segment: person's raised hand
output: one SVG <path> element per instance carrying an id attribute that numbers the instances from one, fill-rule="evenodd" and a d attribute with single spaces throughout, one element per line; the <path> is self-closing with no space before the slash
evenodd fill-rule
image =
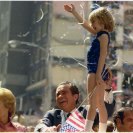
<path id="1" fill-rule="evenodd" d="M 64 5 L 64 9 L 67 11 L 72 13 L 75 9 L 75 7 L 72 3 L 71 5 Z"/>

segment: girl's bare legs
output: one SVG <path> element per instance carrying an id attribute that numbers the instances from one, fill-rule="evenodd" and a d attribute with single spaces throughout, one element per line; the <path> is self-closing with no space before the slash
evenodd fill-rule
<path id="1" fill-rule="evenodd" d="M 99 132 L 106 132 L 107 122 L 107 112 L 104 101 L 104 91 L 106 87 L 106 84 L 105 83 L 99 86 L 97 86 L 98 88 L 96 90 L 96 105 L 99 111 Z"/>
<path id="2" fill-rule="evenodd" d="M 96 113 L 96 108 L 98 108 L 99 112 L 99 121 L 100 119 L 99 127 L 99 131 L 102 132 L 106 132 L 107 120 L 107 112 L 104 101 L 104 91 L 106 87 L 106 84 L 103 84 L 99 86 L 96 86 L 95 74 L 93 73 L 91 73 L 91 74 L 87 76 L 87 82 L 88 80 L 87 85 L 88 93 L 92 93 L 93 92 L 93 93 L 91 97 L 89 100 L 90 107 L 89 110 L 87 117 L 86 123 L 85 126 L 85 131 L 92 131 L 92 128 L 94 120 Z M 95 89 L 94 93 L 93 91 L 94 89 Z M 96 87 L 98 88 L 95 88 Z"/>
<path id="3" fill-rule="evenodd" d="M 94 120 L 96 113 L 96 90 L 95 90 L 91 97 L 90 99 L 89 97 L 89 103 L 90 107 L 88 113 L 85 126 L 85 131 L 92 131 L 92 128 Z M 93 73 L 89 74 L 88 73 L 87 80 L 87 90 L 89 94 L 92 93 L 96 85 L 95 74 Z"/>

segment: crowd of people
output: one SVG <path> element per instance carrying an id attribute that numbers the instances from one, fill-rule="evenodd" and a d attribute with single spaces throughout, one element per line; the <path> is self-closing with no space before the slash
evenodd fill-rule
<path id="1" fill-rule="evenodd" d="M 80 93 L 78 87 L 74 84 L 71 82 L 67 81 L 61 83 L 57 86 L 56 93 L 56 100 L 57 108 L 53 108 L 53 109 L 46 112 L 44 116 L 40 121 L 35 127 L 27 127 L 23 124 L 20 123 L 22 122 L 13 122 L 13 118 L 15 114 L 16 108 L 16 102 L 15 97 L 12 92 L 8 89 L 4 88 L 0 88 L 0 132 L 51 132 L 59 132 L 62 124 L 65 123 L 66 119 L 69 117 L 68 115 L 77 109 L 83 116 L 85 120 L 86 118 L 88 107 L 89 106 L 83 105 L 79 106 L 78 101 L 79 103 L 79 97 Z M 133 108 L 129 106 L 130 107 L 122 107 L 118 110 L 115 111 L 115 100 L 113 99 L 114 100 L 110 103 L 106 102 L 107 101 L 104 102 L 106 107 L 108 116 L 107 127 L 106 131 L 109 132 L 132 132 L 133 130 Z M 92 128 L 93 133 L 94 132 L 98 132 L 99 126 L 99 112 L 97 111 Z"/>
<path id="2" fill-rule="evenodd" d="M 111 88 L 112 72 L 107 66 L 105 62 L 107 56 L 110 39 L 109 32 L 112 32 L 114 27 L 114 21 L 113 17 L 109 11 L 105 8 L 99 7 L 90 13 L 89 17 L 89 21 L 84 20 L 76 10 L 75 6 L 72 4 L 70 5 L 64 5 L 64 9 L 75 17 L 81 25 L 91 33 L 96 36 L 93 41 L 87 55 L 87 68 L 88 72 L 87 79 L 87 105 L 79 105 L 79 88 L 73 83 L 69 81 L 66 81 L 59 84 L 56 89 L 56 102 L 57 108 L 54 108 L 45 113 L 44 117 L 40 121 L 35 127 L 27 127 L 21 122 L 22 118 L 19 113 L 17 117 L 17 122 L 12 121 L 16 111 L 16 99 L 13 93 L 8 89 L 4 88 L 0 88 L 0 132 L 57 132 L 61 132 L 62 127 L 75 111 L 79 112 L 81 114 L 80 118 L 84 121 L 84 129 L 79 131 L 92 132 L 133 132 L 133 108 L 129 106 L 130 107 L 122 107 L 118 110 L 115 110 L 115 98 L 114 100 Z M 78 119 L 73 123 L 78 123 Z"/>
<path id="3" fill-rule="evenodd" d="M 79 95 L 79 91 L 77 87 L 72 83 L 67 81 L 62 83 L 61 83 L 57 86 L 56 93 L 56 102 L 58 107 L 57 109 L 53 108 L 53 109 L 46 112 L 40 123 L 35 127 L 35 132 L 56 132 L 60 131 L 60 128 L 67 118 L 67 114 L 71 113 L 71 112 L 77 108 L 77 106 Z M 105 103 L 108 114 L 108 119 L 106 132 L 132 132 L 133 130 L 133 108 L 131 107 L 121 107 L 119 110 L 115 111 L 115 100 L 113 99 L 112 103 L 107 103 L 105 100 L 104 104 Z M 92 129 L 93 131 L 98 132 L 99 124 L 99 116 L 97 111 L 97 116 L 96 114 L 95 118 Z M 86 120 L 87 110 L 87 106 L 81 106 L 79 107 L 78 108 L 79 112 L 81 112 L 81 113 Z"/>

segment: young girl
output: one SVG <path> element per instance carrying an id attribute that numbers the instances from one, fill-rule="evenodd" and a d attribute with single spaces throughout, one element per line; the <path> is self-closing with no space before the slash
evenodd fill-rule
<path id="1" fill-rule="evenodd" d="M 87 83 L 88 92 L 91 93 L 94 91 L 93 95 L 92 96 L 89 100 L 90 108 L 89 107 L 89 112 L 87 116 L 85 127 L 85 131 L 92 131 L 93 122 L 96 114 L 96 108 L 98 108 L 99 112 L 99 121 L 100 119 L 99 126 L 99 132 L 106 132 L 107 122 L 107 113 L 104 102 L 104 90 L 106 89 L 106 85 L 104 81 L 105 79 L 106 81 L 105 66 L 105 62 L 108 50 L 110 39 L 109 32 L 112 32 L 114 27 L 114 21 L 112 16 L 110 12 L 105 8 L 101 7 L 91 12 L 89 16 L 89 21 L 83 20 L 83 19 L 76 10 L 74 5 L 72 4 L 70 5 L 64 5 L 64 9 L 69 12 L 73 14 L 74 16 L 82 26 L 95 36 L 95 38 L 92 42 L 90 50 L 88 51 L 87 58 L 87 66 L 88 70 Z"/>

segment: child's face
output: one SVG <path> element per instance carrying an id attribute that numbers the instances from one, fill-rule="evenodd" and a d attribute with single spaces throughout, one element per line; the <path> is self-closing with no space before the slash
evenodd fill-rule
<path id="1" fill-rule="evenodd" d="M 102 30 L 104 30 L 104 25 L 101 23 L 100 22 L 97 18 L 91 23 L 91 25 L 96 32 L 98 32 Z"/>

